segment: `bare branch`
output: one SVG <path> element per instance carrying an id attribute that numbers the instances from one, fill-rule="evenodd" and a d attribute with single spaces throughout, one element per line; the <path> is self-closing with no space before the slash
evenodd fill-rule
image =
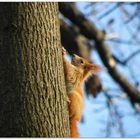
<path id="1" fill-rule="evenodd" d="M 138 54 L 140 53 L 140 49 L 134 52 L 124 60 L 123 61 L 118 59 L 117 57 L 113 55 L 113 57 L 116 61 L 117 62 L 123 65 L 127 65 L 125 64 L 129 62 L 127 61 L 129 61 Z"/>
<path id="2" fill-rule="evenodd" d="M 114 43 L 116 43 L 120 44 L 121 42 L 121 44 L 130 45 L 140 45 L 134 42 L 135 41 L 128 40 L 116 39 L 112 39 L 110 40 L 106 40 Z"/>
<path id="3" fill-rule="evenodd" d="M 105 95 L 107 99 L 107 104 L 109 112 L 109 116 L 106 130 L 107 131 L 106 136 L 107 138 L 110 134 L 112 125 L 117 127 L 117 124 L 119 128 L 118 129 L 121 135 L 121 137 L 124 137 L 125 135 L 123 127 L 123 123 L 122 122 L 120 113 L 119 113 L 116 105 L 114 105 L 114 103 L 112 99 L 112 95 L 111 97 L 107 92 L 104 92 Z"/>
<path id="4" fill-rule="evenodd" d="M 118 8 L 119 8 L 122 3 L 117 3 L 108 10 L 104 13 L 98 18 L 99 20 L 105 17 L 109 14 L 111 13 Z"/>
<path id="5" fill-rule="evenodd" d="M 104 42 L 104 36 L 103 32 L 99 31 L 95 26 L 94 24 L 87 20 L 83 14 L 78 11 L 75 7 L 73 7 L 67 3 L 59 3 L 59 6 L 61 13 L 74 23 L 76 25 L 80 28 L 81 33 L 87 37 L 87 38 L 95 41 L 96 46 L 95 46 L 103 62 L 108 69 L 109 72 L 112 77 L 121 87 L 127 94 L 132 104 L 137 102 L 140 103 L 140 94 L 138 90 L 131 84 L 128 81 L 125 77 L 118 72 L 116 68 L 115 61 L 110 52 L 109 48 Z"/>

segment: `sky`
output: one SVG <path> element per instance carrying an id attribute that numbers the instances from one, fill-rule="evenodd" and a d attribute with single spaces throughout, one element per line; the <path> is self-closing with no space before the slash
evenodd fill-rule
<path id="1" fill-rule="evenodd" d="M 103 93 L 101 93 L 96 97 L 98 98 L 93 98 L 91 97 L 87 98 L 86 95 L 84 97 L 84 114 L 83 112 L 84 119 L 84 123 L 80 122 L 78 124 L 78 128 L 80 133 L 80 137 L 106 137 L 106 125 L 107 121 L 110 116 L 108 110 L 105 105 L 106 105 L 106 99 Z M 124 93 L 123 93 L 118 85 L 112 79 L 108 74 L 107 72 L 103 72 L 99 74 L 100 78 L 104 87 L 106 87 L 115 88 L 119 90 L 111 92 L 110 94 L 117 95 L 124 95 L 125 99 L 121 100 L 114 99 L 115 106 L 124 117 L 121 119 L 123 123 L 123 129 L 125 132 L 125 137 L 140 137 L 140 118 L 139 116 L 127 115 L 128 114 L 133 114 L 135 113 L 132 107 Z M 102 29 L 106 28 L 106 24 L 110 18 L 110 17 L 114 17 L 115 21 L 116 20 L 114 24 L 113 29 L 107 30 L 107 34 L 114 32 L 118 33 L 119 34 L 119 38 L 127 40 L 131 37 L 130 34 L 127 29 L 122 22 L 121 14 L 120 14 L 118 9 L 117 9 L 108 16 L 104 17 L 100 20 L 98 18 L 102 16 L 102 11 L 97 17 L 93 16 L 88 16 L 88 19 L 95 24 L 97 28 L 102 30 Z M 130 44 L 126 45 L 123 44 L 118 46 L 118 44 L 110 42 L 111 41 L 106 41 L 106 42 L 110 47 L 111 52 L 120 58 L 123 59 L 127 58 L 133 51 L 137 51 L 139 49 L 137 45 L 133 44 L 129 45 Z M 120 65 L 117 65 L 117 69 L 126 77 L 127 77 L 129 81 L 133 84 L 134 84 L 134 80 L 132 78 L 132 74 L 130 70 Z M 92 10 L 89 8 L 84 9 L 87 4 L 87 2 L 77 2 L 77 5 L 83 14 L 88 15 L 88 13 Z M 98 64 L 103 65 L 96 51 L 92 51 L 91 54 L 92 60 Z M 139 63 L 140 55 L 138 55 L 138 56 L 128 63 L 128 67 L 132 67 L 130 68 L 134 70 L 138 67 L 136 67 L 132 65 L 131 64 L 135 62 L 140 66 L 140 61 Z M 114 126 L 111 131 L 112 131 L 111 135 L 108 137 L 122 137 L 117 128 L 116 130 Z M 132 13 L 134 13 L 134 6 L 127 6 L 126 8 Z M 139 72 L 135 72 L 135 77 L 138 78 Z M 112 7 L 116 3 L 112 3 Z M 131 23 L 130 23 L 129 27 L 132 27 Z M 117 123 L 114 119 L 113 123 Z M 132 28 L 135 32 L 135 27 L 134 29 Z M 70 59 L 69 55 L 68 58 Z M 85 90 L 84 93 L 85 94 Z"/>

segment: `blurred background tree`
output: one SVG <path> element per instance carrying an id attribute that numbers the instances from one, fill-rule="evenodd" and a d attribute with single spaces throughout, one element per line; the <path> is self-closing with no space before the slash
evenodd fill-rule
<path id="1" fill-rule="evenodd" d="M 125 2 L 120 3 L 114 2 L 115 3 L 107 2 L 80 2 L 72 3 L 59 3 L 61 31 L 61 35 L 62 45 L 69 51 L 68 57 L 69 58 L 69 54 L 75 53 L 85 58 L 94 63 L 97 63 L 107 68 L 107 71 L 101 72 L 100 74 L 92 76 L 85 84 L 85 108 L 82 120 L 78 125 L 81 137 L 140 137 L 140 70 L 139 72 L 140 63 L 139 58 L 140 60 L 140 40 L 140 21 L 139 23 L 140 15 L 140 3 L 132 2 L 125 3 Z"/>

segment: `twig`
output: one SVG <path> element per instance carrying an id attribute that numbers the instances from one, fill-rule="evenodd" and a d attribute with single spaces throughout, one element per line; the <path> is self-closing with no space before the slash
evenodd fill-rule
<path id="1" fill-rule="evenodd" d="M 132 58 L 133 60 L 133 56 L 134 57 L 140 53 L 140 49 L 134 52 L 124 60 L 120 60 L 115 56 L 113 54 L 113 57 L 116 61 L 117 62 L 123 65 L 126 65 Z"/>
<path id="2" fill-rule="evenodd" d="M 112 8 L 108 10 L 100 16 L 99 17 L 98 19 L 100 20 L 105 17 L 109 14 L 111 13 L 118 8 L 119 8 L 122 3 L 119 3 L 115 4 L 115 5 L 111 7 Z"/>

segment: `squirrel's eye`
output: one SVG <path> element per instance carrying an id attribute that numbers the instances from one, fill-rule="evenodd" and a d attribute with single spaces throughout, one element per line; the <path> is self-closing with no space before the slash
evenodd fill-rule
<path id="1" fill-rule="evenodd" d="M 83 60 L 80 60 L 80 64 L 83 64 L 84 63 Z"/>

